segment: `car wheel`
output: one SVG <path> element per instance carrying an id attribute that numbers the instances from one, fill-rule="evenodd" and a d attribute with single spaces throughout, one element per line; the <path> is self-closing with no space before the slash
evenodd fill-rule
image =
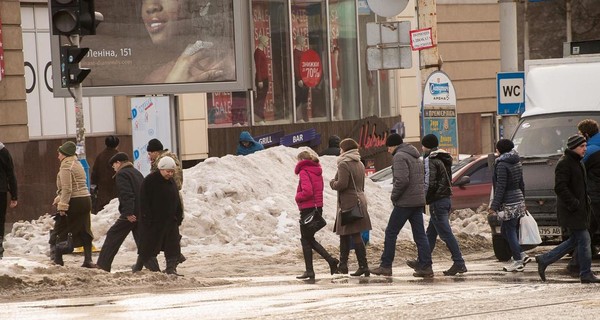
<path id="1" fill-rule="evenodd" d="M 492 237 L 492 241 L 494 253 L 496 258 L 500 261 L 507 261 L 511 258 L 512 254 L 510 250 L 510 248 L 507 241 L 500 235 L 493 235 Z"/>

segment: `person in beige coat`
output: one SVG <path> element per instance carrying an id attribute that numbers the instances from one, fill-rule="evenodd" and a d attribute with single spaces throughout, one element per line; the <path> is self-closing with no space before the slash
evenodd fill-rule
<path id="1" fill-rule="evenodd" d="M 69 234 L 72 235 L 72 245 L 69 247 L 76 247 L 83 246 L 84 252 L 84 261 L 82 267 L 91 268 L 96 268 L 92 261 L 92 246 L 93 234 L 91 230 L 91 199 L 87 183 L 86 175 L 84 170 L 76 155 L 76 147 L 75 143 L 71 141 L 67 141 L 58 148 L 58 158 L 60 162 L 60 168 L 58 173 L 56 182 L 57 186 L 57 196 L 54 200 L 53 204 L 57 208 L 56 220 L 50 241 L 51 248 L 51 252 L 54 251 L 53 258 L 54 263 L 58 265 L 64 265 L 62 255 L 68 253 L 61 250 L 56 244 L 63 241 L 67 241 Z"/>
<path id="2" fill-rule="evenodd" d="M 361 161 L 357 142 L 352 139 L 348 138 L 341 141 L 340 145 L 341 153 L 337 160 L 338 169 L 334 179 L 329 182 L 332 189 L 338 191 L 338 209 L 333 231 L 340 236 L 340 263 L 338 267 L 338 273 L 348 274 L 348 258 L 350 250 L 350 241 L 353 241 L 357 258 L 359 265 L 359 269 L 350 275 L 355 276 L 370 275 L 367 258 L 366 248 L 361 236 L 360 231 L 371 230 L 371 223 L 367 208 L 367 200 L 364 192 L 365 172 L 365 168 Z M 363 218 L 342 226 L 342 212 L 350 210 L 359 203 L 359 199 Z"/>

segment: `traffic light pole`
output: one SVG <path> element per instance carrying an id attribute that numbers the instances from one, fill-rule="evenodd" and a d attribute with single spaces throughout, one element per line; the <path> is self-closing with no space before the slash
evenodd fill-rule
<path id="1" fill-rule="evenodd" d="M 80 161 L 86 159 L 85 144 L 85 131 L 83 105 L 83 98 L 82 87 L 81 83 L 78 83 L 72 87 L 73 92 L 72 92 L 75 103 L 74 105 L 75 107 L 76 131 L 76 141 L 78 152 L 78 157 Z M 73 46 L 79 48 L 80 42 L 80 35 L 76 34 L 70 36 L 70 40 Z"/>

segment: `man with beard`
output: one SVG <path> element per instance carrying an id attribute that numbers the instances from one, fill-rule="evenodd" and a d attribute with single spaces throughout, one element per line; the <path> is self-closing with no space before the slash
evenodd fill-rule
<path id="1" fill-rule="evenodd" d="M 177 275 L 178 260 L 181 253 L 179 227 L 183 220 L 183 212 L 176 183 L 173 177 L 176 170 L 176 163 L 171 157 L 162 157 L 157 166 L 158 170 L 149 174 L 144 180 L 141 187 L 141 202 L 140 243 L 138 260 L 146 265 L 150 259 L 155 259 L 159 252 L 163 249 L 167 265 L 164 273 Z"/>

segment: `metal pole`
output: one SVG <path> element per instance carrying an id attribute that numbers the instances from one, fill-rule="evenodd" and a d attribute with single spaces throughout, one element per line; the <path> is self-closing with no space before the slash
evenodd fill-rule
<path id="1" fill-rule="evenodd" d="M 566 40 L 569 44 L 572 40 L 572 26 L 571 22 L 572 12 L 571 0 L 566 0 Z"/>
<path id="2" fill-rule="evenodd" d="M 83 106 L 83 101 L 82 86 L 80 82 L 72 88 L 73 92 L 75 112 L 76 126 L 76 137 L 77 151 L 78 157 L 80 161 L 86 159 L 85 144 L 85 128 Z M 80 44 L 80 35 L 71 35 L 70 39 L 73 45 L 79 48 Z"/>
<path id="3" fill-rule="evenodd" d="M 501 57 L 501 71 L 506 72 L 513 72 L 518 71 L 518 58 L 517 37 L 516 0 L 499 0 L 500 10 L 500 35 Z M 518 123 L 519 117 L 511 115 L 509 116 L 502 116 L 501 124 L 503 129 L 503 138 L 510 138 Z"/>
<path id="4" fill-rule="evenodd" d="M 529 34 L 528 19 L 528 0 L 524 1 L 524 60 L 529 60 L 530 58 Z"/>

